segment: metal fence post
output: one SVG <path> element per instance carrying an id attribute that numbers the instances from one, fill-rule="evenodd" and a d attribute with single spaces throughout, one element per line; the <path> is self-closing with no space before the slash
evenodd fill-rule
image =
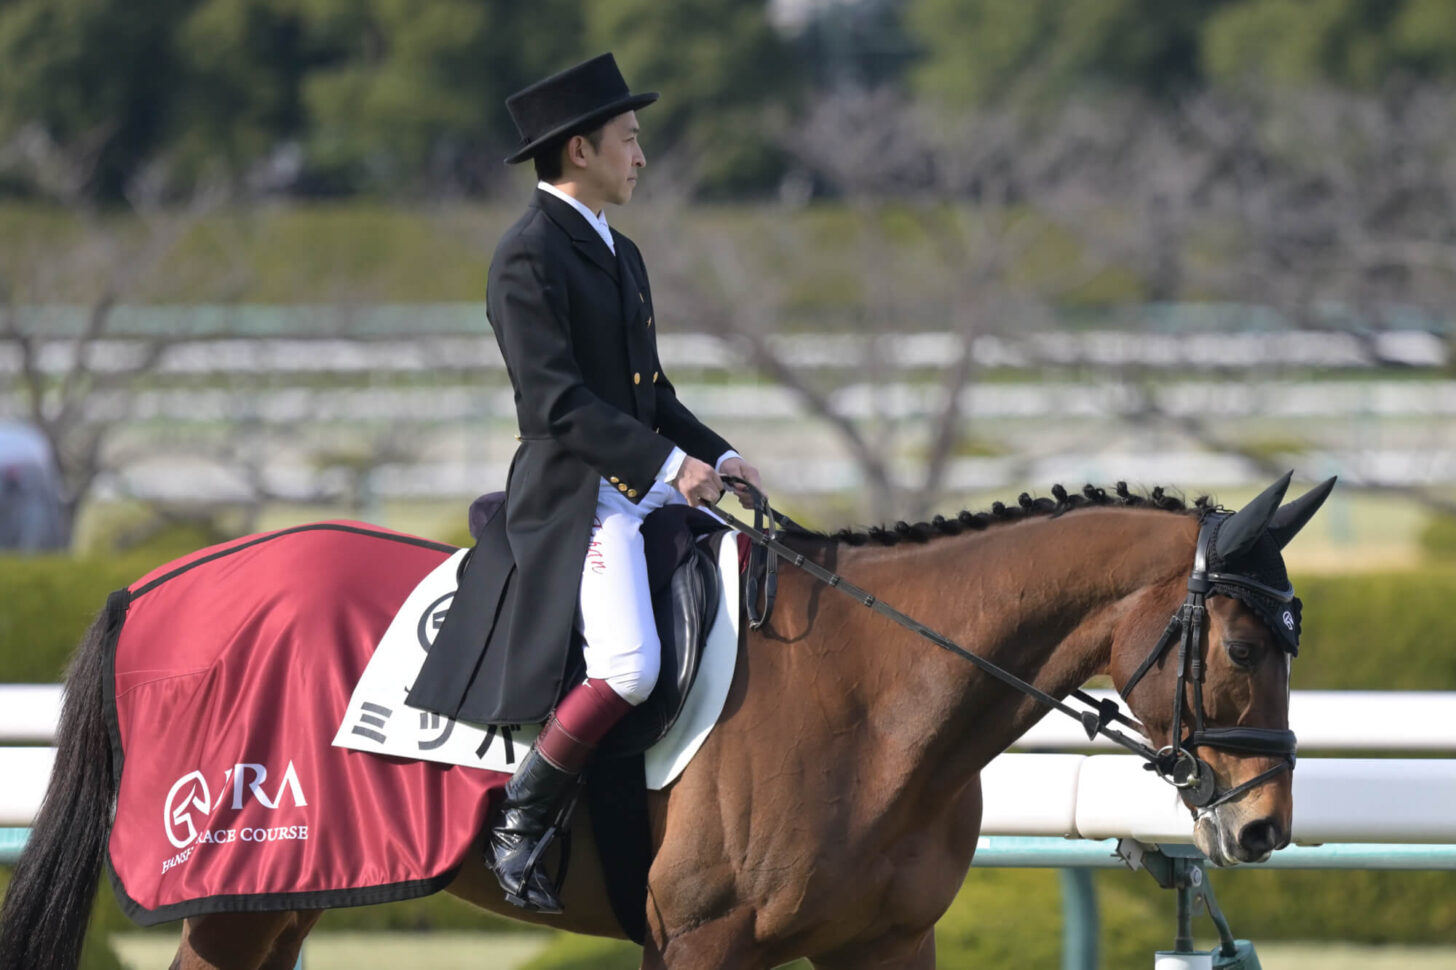
<path id="1" fill-rule="evenodd" d="M 1064 868 L 1059 870 L 1063 902 L 1063 943 L 1062 970 L 1097 970 L 1099 963 L 1099 920 L 1095 886 L 1092 871 L 1086 868 Z"/>

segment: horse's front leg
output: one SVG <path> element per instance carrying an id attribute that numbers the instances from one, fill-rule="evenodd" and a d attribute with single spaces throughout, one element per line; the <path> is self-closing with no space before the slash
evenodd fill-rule
<path id="1" fill-rule="evenodd" d="M 323 914 L 322 910 L 313 911 L 210 914 L 185 920 L 181 944 L 170 970 L 291 970 L 295 965 L 305 938 Z"/>
<path id="2" fill-rule="evenodd" d="M 811 962 L 815 970 L 935 970 L 935 948 L 933 927 L 916 934 L 898 935 L 873 941 L 857 942 L 838 951 L 814 957 Z"/>
<path id="3" fill-rule="evenodd" d="M 648 937 L 644 946 L 643 970 L 717 970 L 730 967 L 736 970 L 768 970 L 769 965 L 755 939 L 753 909 L 741 907 L 725 914 L 669 936 L 663 926 L 649 917 Z"/>
<path id="4" fill-rule="evenodd" d="M 962 885 L 979 835 L 983 804 L 979 778 L 974 778 L 937 814 L 928 805 L 921 813 L 926 820 L 922 830 L 914 830 L 883 850 L 887 857 L 905 860 L 874 907 L 885 920 L 873 930 L 844 944 L 810 957 L 816 970 L 932 970 L 935 966 L 934 926 Z"/>

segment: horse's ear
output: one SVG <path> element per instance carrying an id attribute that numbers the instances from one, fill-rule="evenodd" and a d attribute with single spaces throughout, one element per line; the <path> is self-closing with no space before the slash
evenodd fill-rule
<path id="1" fill-rule="evenodd" d="M 1337 477 L 1332 476 L 1299 498 L 1279 508 L 1268 522 L 1268 531 L 1282 549 L 1297 534 L 1322 505 L 1335 485 Z"/>
<path id="2" fill-rule="evenodd" d="M 1291 481 L 1294 472 L 1290 471 L 1226 521 L 1219 530 L 1216 545 L 1218 555 L 1226 561 L 1236 559 L 1251 550 L 1276 512 Z"/>

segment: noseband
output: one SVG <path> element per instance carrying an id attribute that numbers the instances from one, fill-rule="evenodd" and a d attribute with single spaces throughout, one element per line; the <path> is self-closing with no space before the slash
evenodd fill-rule
<path id="1" fill-rule="evenodd" d="M 1208 561 L 1218 523 L 1232 514 L 1213 510 L 1202 520 L 1186 599 L 1170 621 L 1158 642 L 1119 693 L 1125 701 L 1148 671 L 1167 653 L 1175 639 L 1179 644 L 1177 680 L 1174 695 L 1170 744 L 1159 750 L 1148 767 L 1182 791 L 1201 815 L 1294 767 L 1297 745 L 1293 730 L 1242 727 L 1205 728 L 1203 694 L 1205 664 L 1198 647 L 1207 623 L 1206 596 L 1218 586 L 1240 587 L 1288 604 L 1294 597 L 1293 586 L 1280 590 L 1236 574 L 1208 572 Z M 1281 763 L 1234 787 L 1219 792 L 1213 769 L 1195 753 L 1199 746 L 1281 758 Z M 1193 701 L 1192 728 L 1185 738 L 1183 731 L 1185 694 L 1191 684 Z"/>
<path id="2" fill-rule="evenodd" d="M 724 481 L 751 492 L 755 509 L 755 526 L 746 525 L 718 507 L 712 511 L 755 544 L 747 584 L 746 607 L 755 630 L 765 623 L 772 609 L 776 584 L 776 559 L 781 556 L 813 577 L 963 659 L 1016 690 L 1081 722 L 1090 741 L 1099 734 L 1145 759 L 1146 767 L 1180 790 L 1199 817 L 1294 767 L 1297 737 L 1291 730 L 1256 728 L 1206 728 L 1204 722 L 1204 662 L 1198 650 L 1207 619 L 1205 598 L 1218 587 L 1238 587 L 1287 603 L 1294 599 L 1293 588 L 1279 590 L 1237 574 L 1208 572 L 1208 564 L 1218 523 L 1233 514 L 1222 510 L 1210 511 L 1202 518 L 1186 600 L 1170 620 L 1162 636 L 1122 690 L 1124 701 L 1145 675 L 1166 654 L 1174 641 L 1179 640 L 1178 678 L 1173 699 L 1172 743 L 1157 750 L 1108 726 L 1113 720 L 1148 738 L 1145 727 L 1121 713 L 1115 701 L 1097 699 L 1078 689 L 1069 693 L 1096 710 L 1078 710 L 980 656 L 969 651 L 778 541 L 775 524 L 803 529 L 770 507 L 765 496 L 749 482 L 726 475 Z M 1213 768 L 1196 755 L 1199 746 L 1281 758 L 1280 763 L 1235 787 L 1219 791 Z M 1184 699 L 1189 684 L 1193 689 L 1192 731 L 1183 737 Z M 765 573 L 764 610 L 757 610 L 757 574 L 761 570 Z"/>

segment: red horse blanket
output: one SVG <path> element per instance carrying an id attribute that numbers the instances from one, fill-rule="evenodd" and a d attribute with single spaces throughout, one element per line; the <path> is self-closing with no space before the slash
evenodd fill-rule
<path id="1" fill-rule="evenodd" d="M 116 598 L 129 601 L 115 643 L 109 691 L 113 761 L 120 784 L 108 851 L 113 884 L 130 918 L 145 925 L 206 912 L 329 907 L 383 902 L 436 892 L 450 882 L 482 825 L 505 774 L 344 750 L 330 744 L 375 645 L 416 583 L 455 550 L 447 546 L 354 523 L 321 523 L 222 544 L 158 569 Z"/>

